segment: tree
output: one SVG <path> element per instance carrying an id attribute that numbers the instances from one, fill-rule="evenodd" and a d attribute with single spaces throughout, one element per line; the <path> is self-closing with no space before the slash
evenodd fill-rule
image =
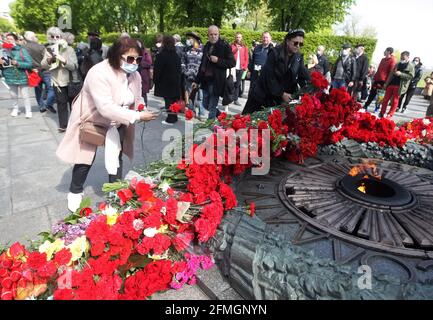
<path id="1" fill-rule="evenodd" d="M 361 26 L 361 19 L 359 15 L 353 14 L 346 18 L 342 24 L 336 27 L 337 31 L 341 31 L 342 35 L 353 37 L 366 37 L 375 38 L 377 37 L 377 33 L 376 29 L 372 26 Z"/>
<path id="2" fill-rule="evenodd" d="M 343 20 L 348 10 L 355 1 L 356 0 L 266 0 L 270 16 L 274 18 L 272 22 L 273 27 L 281 31 L 287 31 L 288 29 L 303 28 L 306 32 L 315 31 L 321 28 L 329 27 L 335 23 Z"/>
<path id="3" fill-rule="evenodd" d="M 12 32 L 16 31 L 15 25 L 8 20 L 8 19 L 1 17 L 0 18 L 0 32 Z"/>

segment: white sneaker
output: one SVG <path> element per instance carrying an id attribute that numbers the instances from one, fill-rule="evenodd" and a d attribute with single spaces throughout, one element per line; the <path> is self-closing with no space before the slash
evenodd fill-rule
<path id="1" fill-rule="evenodd" d="M 165 121 L 160 122 L 164 125 L 168 125 L 171 126 L 175 125 L 173 123 L 169 123 L 164 120 Z"/>
<path id="2" fill-rule="evenodd" d="M 10 115 L 13 117 L 17 117 L 19 113 L 19 112 L 17 109 L 13 109 L 13 110 Z"/>
<path id="3" fill-rule="evenodd" d="M 75 212 L 80 206 L 84 194 L 83 193 L 75 194 L 70 192 L 67 197 L 68 203 L 68 208 L 71 212 Z"/>
<path id="4" fill-rule="evenodd" d="M 28 119 L 32 118 L 32 112 L 29 112 L 25 114 L 25 117 Z"/>

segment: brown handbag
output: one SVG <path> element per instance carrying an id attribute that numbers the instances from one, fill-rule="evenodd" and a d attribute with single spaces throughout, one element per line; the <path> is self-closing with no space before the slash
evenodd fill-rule
<path id="1" fill-rule="evenodd" d="M 108 129 L 105 124 L 89 121 L 85 121 L 81 120 L 82 113 L 82 92 L 79 93 L 81 99 L 80 104 L 80 118 L 81 122 L 80 127 L 79 137 L 80 143 L 85 143 L 97 146 L 103 146 L 105 143 L 105 139 Z"/>

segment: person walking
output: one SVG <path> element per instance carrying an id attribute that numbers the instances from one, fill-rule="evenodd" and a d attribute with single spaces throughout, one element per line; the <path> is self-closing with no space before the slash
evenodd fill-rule
<path id="1" fill-rule="evenodd" d="M 392 47 L 388 47 L 384 52 L 384 58 L 382 58 L 374 77 L 372 86 L 367 100 L 363 107 L 367 111 L 369 106 L 376 97 L 378 89 L 383 89 L 384 85 L 387 80 L 389 75 L 392 71 L 396 65 L 396 61 L 393 55 L 394 50 Z"/>
<path id="2" fill-rule="evenodd" d="M 87 74 L 92 67 L 102 61 L 103 61 L 102 52 L 102 42 L 99 38 L 95 37 L 90 40 L 90 47 L 83 59 L 83 60 L 80 66 L 80 72 L 83 80 L 84 80 Z"/>
<path id="3" fill-rule="evenodd" d="M 262 42 L 255 47 L 252 53 L 252 57 L 249 61 L 248 67 L 250 82 L 250 92 L 254 83 L 258 78 L 261 72 L 261 70 L 264 66 L 267 60 L 270 49 L 274 47 L 272 43 L 272 38 L 270 33 L 266 31 L 262 33 Z"/>
<path id="4" fill-rule="evenodd" d="M 31 104 L 30 102 L 27 71 L 32 70 L 32 58 L 26 49 L 17 43 L 18 39 L 17 35 L 13 33 L 8 33 L 2 46 L 6 56 L 0 57 L 0 63 L 5 81 L 9 87 L 9 91 L 13 102 L 12 111 L 10 115 L 16 118 L 19 114 L 19 96 L 20 94 L 24 100 L 25 112 L 25 118 L 32 118 Z"/>
<path id="5" fill-rule="evenodd" d="M 196 88 L 192 91 L 192 86 L 198 74 L 200 65 L 203 57 L 203 47 L 202 43 L 201 38 L 197 33 L 193 32 L 188 32 L 186 35 L 187 39 L 186 41 L 187 49 L 185 53 L 185 60 L 184 67 L 182 71 L 185 78 L 185 86 L 187 97 L 187 101 L 191 101 L 189 105 L 189 108 L 195 111 L 196 104 L 198 107 L 197 117 L 201 120 L 205 118 L 206 110 L 203 105 L 202 98 L 203 94 L 202 89 Z"/>
<path id="6" fill-rule="evenodd" d="M 172 125 L 179 120 L 176 113 L 170 112 L 170 106 L 175 102 L 179 100 L 181 96 L 181 60 L 176 51 L 175 40 L 172 36 L 164 36 L 162 42 L 161 50 L 157 56 L 156 56 L 154 68 L 155 96 L 162 97 L 164 98 L 166 113 L 167 111 L 167 117 L 162 123 L 166 125 Z"/>
<path id="7" fill-rule="evenodd" d="M 62 161 L 73 164 L 72 177 L 68 195 L 68 209 L 73 212 L 78 209 L 83 198 L 84 183 L 96 157 L 97 146 L 80 139 L 80 128 L 83 122 L 90 121 L 101 124 L 108 128 L 105 140 L 105 167 L 109 175 L 110 183 L 122 178 L 122 152 L 132 159 L 135 127 L 134 123 L 138 121 L 149 121 L 155 119 L 157 115 L 146 110 L 140 112 L 135 110 L 144 102 L 141 96 L 141 78 L 137 71 L 140 58 L 141 50 L 134 39 L 128 38 L 117 39 L 108 51 L 106 60 L 94 66 L 87 74 L 82 91 L 74 103 L 66 132 L 55 153 Z"/>
<path id="8" fill-rule="evenodd" d="M 357 90 L 354 90 L 354 99 L 355 97 L 359 103 L 366 100 L 368 95 L 367 92 L 367 78 L 369 71 L 369 60 L 365 52 L 365 45 L 361 44 L 356 45 L 354 54 L 355 54 L 357 69 L 357 77 L 355 85 Z"/>
<path id="9" fill-rule="evenodd" d="M 192 86 L 193 90 L 199 84 L 203 90 L 203 107 L 209 111 L 208 119 L 214 119 L 218 116 L 220 112 L 217 107 L 218 106 L 219 98 L 223 96 L 225 90 L 227 69 L 233 68 L 236 64 L 230 45 L 225 41 L 220 38 L 220 32 L 217 26 L 212 25 L 208 29 L 208 41 L 205 46 L 203 52 L 203 58 L 200 65 L 198 74 L 195 81 Z"/>
<path id="10" fill-rule="evenodd" d="M 389 76 L 384 86 L 386 91 L 379 117 L 382 118 L 384 117 L 388 106 L 389 101 L 391 100 L 391 108 L 387 115 L 387 118 L 391 118 L 394 114 L 397 108 L 400 96 L 406 93 L 415 74 L 415 69 L 413 64 L 409 61 L 410 55 L 409 51 L 405 51 L 401 53 L 401 60 L 394 69 Z"/>
<path id="11" fill-rule="evenodd" d="M 242 33 L 238 32 L 236 34 L 235 40 L 231 46 L 233 54 L 235 58 L 236 63 L 235 70 L 235 75 L 234 90 L 235 88 L 234 97 L 234 104 L 238 106 L 241 105 L 238 99 L 240 95 L 242 87 L 241 86 L 244 72 L 247 72 L 248 68 L 249 61 L 248 52 L 248 48 L 244 42 L 243 43 L 243 38 Z"/>
<path id="12" fill-rule="evenodd" d="M 303 55 L 300 53 L 300 49 L 304 44 L 305 31 L 300 28 L 295 30 L 290 30 L 285 37 L 284 41 L 281 45 L 271 49 L 266 63 L 262 70 L 258 79 L 255 83 L 253 90 L 250 90 L 247 102 L 243 110 L 242 114 L 250 114 L 260 110 L 264 107 L 267 108 L 272 107 L 286 103 L 286 104 L 293 100 L 292 94 L 298 90 L 298 86 L 304 87 L 310 79 L 309 73 L 305 66 Z"/>
<path id="13" fill-rule="evenodd" d="M 55 112 L 53 106 L 55 99 L 55 95 L 53 89 L 51 85 L 51 76 L 49 72 L 45 72 L 42 68 L 41 63 L 45 54 L 46 49 L 44 45 L 39 44 L 37 37 L 34 32 L 30 31 L 26 31 L 24 34 L 24 38 L 26 42 L 24 46 L 29 53 L 32 59 L 32 65 L 33 71 L 38 73 L 41 78 L 41 82 L 36 86 L 34 87 L 35 91 L 35 97 L 39 107 L 40 112 L 43 113 L 48 109 L 53 112 Z M 46 100 L 43 99 L 43 95 L 44 85 L 46 92 Z"/>
<path id="14" fill-rule="evenodd" d="M 330 84 L 331 82 L 331 73 L 327 56 L 326 57 L 325 52 L 326 48 L 322 45 L 319 45 L 317 49 L 317 53 L 316 55 L 318 60 L 318 64 L 323 71 L 323 74 Z"/>
<path id="15" fill-rule="evenodd" d="M 51 79 L 56 97 L 57 107 L 58 110 L 59 126 L 58 130 L 61 134 L 65 132 L 67 127 L 69 114 L 68 107 L 69 100 L 68 87 L 69 82 L 72 81 L 72 72 L 77 72 L 78 64 L 77 57 L 74 49 L 67 44 L 60 29 L 56 27 L 52 27 L 47 30 L 47 37 L 51 45 L 48 47 L 41 64 L 43 69 L 51 71 Z"/>
<path id="16" fill-rule="evenodd" d="M 147 95 L 153 86 L 153 82 L 154 70 L 151 54 L 144 45 L 144 44 L 141 40 L 137 40 L 139 46 L 142 51 L 142 59 L 140 64 L 138 70 L 141 76 L 142 82 L 142 96 L 144 100 L 147 106 L 148 100 Z"/>
<path id="17" fill-rule="evenodd" d="M 423 72 L 422 63 L 420 57 L 415 57 L 412 62 L 414 64 L 415 68 L 415 74 L 413 78 L 410 83 L 409 87 L 406 93 L 405 93 L 400 96 L 397 112 L 399 111 L 402 113 L 404 113 L 412 98 L 416 90 L 418 84 L 422 76 Z M 403 100 L 405 100 L 404 104 L 403 105 Z"/>
<path id="18" fill-rule="evenodd" d="M 333 89 L 346 88 L 352 94 L 357 78 L 357 66 L 355 58 L 351 54 L 351 44 L 344 44 L 341 51 L 339 56 L 335 64 L 334 71 L 332 75 L 333 80 L 331 85 Z"/>

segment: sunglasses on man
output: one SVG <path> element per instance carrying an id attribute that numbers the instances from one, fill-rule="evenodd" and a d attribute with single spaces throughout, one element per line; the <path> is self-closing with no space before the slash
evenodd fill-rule
<path id="1" fill-rule="evenodd" d="M 50 35 L 51 39 L 59 39 L 62 37 L 59 35 L 55 35 L 57 36 L 51 35 L 51 37 Z"/>
<path id="2" fill-rule="evenodd" d="M 122 56 L 123 60 L 127 62 L 128 64 L 132 64 L 135 60 L 137 64 L 140 64 L 143 58 L 142 56 L 136 56 L 138 57 L 130 56 Z"/>

